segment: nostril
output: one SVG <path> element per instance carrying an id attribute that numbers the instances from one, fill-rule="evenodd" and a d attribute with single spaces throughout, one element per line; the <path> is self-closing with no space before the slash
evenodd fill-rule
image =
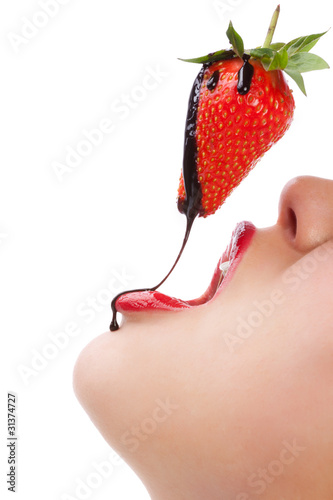
<path id="1" fill-rule="evenodd" d="M 293 209 L 289 207 L 288 212 L 288 225 L 290 230 L 293 237 L 294 238 L 296 238 L 297 228 L 297 218 L 295 213 Z"/>

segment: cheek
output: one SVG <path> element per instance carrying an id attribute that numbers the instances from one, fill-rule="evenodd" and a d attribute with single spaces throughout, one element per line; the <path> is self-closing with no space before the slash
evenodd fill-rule
<path id="1" fill-rule="evenodd" d="M 327 251 L 330 246 L 323 245 L 298 261 L 281 275 L 279 282 L 284 299 L 286 319 L 290 324 L 290 328 L 294 333 L 313 352 L 313 358 L 317 355 L 321 357 L 327 353 L 328 359 L 332 356 L 333 346 L 333 310 L 332 306 L 333 300 L 333 250 Z"/>

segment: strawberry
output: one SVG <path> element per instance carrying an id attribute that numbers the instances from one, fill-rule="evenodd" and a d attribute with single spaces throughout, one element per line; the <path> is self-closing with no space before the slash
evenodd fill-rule
<path id="1" fill-rule="evenodd" d="M 322 58 L 308 52 L 324 33 L 298 38 L 287 44 L 272 44 L 272 38 L 279 14 L 279 6 L 273 16 L 268 34 L 263 47 L 244 52 L 244 42 L 230 23 L 227 34 L 232 47 L 197 59 L 188 59 L 184 61 L 204 64 L 195 82 L 190 99 L 185 138 L 184 165 L 178 189 L 178 209 L 192 219 L 197 215 L 204 217 L 213 214 L 254 167 L 264 154 L 285 134 L 292 122 L 295 106 L 293 95 L 285 79 L 283 71 L 296 81 L 302 91 L 306 96 L 302 72 L 330 67 Z"/>

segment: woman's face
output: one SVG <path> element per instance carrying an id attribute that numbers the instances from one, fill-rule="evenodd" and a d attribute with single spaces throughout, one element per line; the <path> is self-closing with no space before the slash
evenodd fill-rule
<path id="1" fill-rule="evenodd" d="M 333 200 L 333 181 L 312 177 L 298 177 L 287 184 L 281 194 L 278 220 L 274 226 L 255 231 L 235 270 L 212 300 L 198 306 L 178 311 L 125 312 L 123 323 L 117 332 L 103 334 L 91 342 L 80 355 L 74 373 L 75 391 L 82 404 L 107 441 L 126 461 L 140 477 L 154 500 L 216 500 L 247 500 L 259 498 L 279 500 L 328 500 L 333 498 Z"/>

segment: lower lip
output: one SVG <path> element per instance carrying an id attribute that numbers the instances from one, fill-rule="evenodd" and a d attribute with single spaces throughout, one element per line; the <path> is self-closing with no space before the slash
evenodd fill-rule
<path id="1" fill-rule="evenodd" d="M 167 296 L 157 291 L 146 291 L 144 292 L 134 292 L 122 295 L 117 301 L 117 310 L 121 313 L 127 312 L 150 311 L 178 311 L 195 307 L 203 303 L 202 299 L 186 301 Z M 232 234 L 231 241 L 222 256 L 213 277 L 212 282 L 220 277 L 219 264 L 230 260 L 231 263 L 227 273 L 222 282 L 210 300 L 218 295 L 230 281 L 234 273 L 246 251 L 255 233 L 256 229 L 254 225 L 246 220 L 237 225 Z"/>

